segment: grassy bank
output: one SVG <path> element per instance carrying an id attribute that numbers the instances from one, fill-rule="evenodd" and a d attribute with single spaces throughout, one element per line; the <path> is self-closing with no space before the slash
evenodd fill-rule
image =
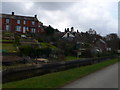
<path id="1" fill-rule="evenodd" d="M 65 61 L 76 60 L 80 59 L 80 58 L 73 56 L 66 56 L 65 59 Z"/>
<path id="2" fill-rule="evenodd" d="M 14 44 L 2 44 L 2 50 L 5 50 L 7 52 L 16 52 L 16 46 L 15 48 Z"/>
<path id="3" fill-rule="evenodd" d="M 84 76 L 96 71 L 101 69 L 105 67 L 115 63 L 118 62 L 118 59 L 114 59 L 110 60 L 99 63 L 92 65 L 87 66 L 83 66 L 81 67 L 68 70 L 54 73 L 48 74 L 41 76 L 34 77 L 32 78 L 19 81 L 17 81 L 9 83 L 3 84 L 3 88 L 54 88 L 59 87 L 65 84 Z"/>

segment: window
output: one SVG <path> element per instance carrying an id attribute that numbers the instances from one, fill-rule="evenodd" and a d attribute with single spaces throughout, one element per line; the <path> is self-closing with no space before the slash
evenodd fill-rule
<path id="1" fill-rule="evenodd" d="M 23 27 L 23 33 L 27 32 L 26 31 L 26 27 Z"/>
<path id="2" fill-rule="evenodd" d="M 35 33 L 35 28 L 31 28 L 31 32 L 34 33 Z"/>
<path id="3" fill-rule="evenodd" d="M 24 26 L 23 29 L 23 33 L 27 33 L 25 32 L 28 31 L 28 27 Z"/>
<path id="4" fill-rule="evenodd" d="M 26 25 L 25 29 L 28 30 L 28 27 Z"/>
<path id="5" fill-rule="evenodd" d="M 6 29 L 8 32 L 9 28 L 9 25 L 6 25 Z"/>
<path id="6" fill-rule="evenodd" d="M 20 24 L 20 20 L 17 20 L 17 24 Z"/>
<path id="7" fill-rule="evenodd" d="M 6 23 L 9 23 L 11 21 L 8 19 L 6 19 Z"/>
<path id="8" fill-rule="evenodd" d="M 32 25 L 35 25 L 35 23 L 36 22 L 32 21 Z"/>
<path id="9" fill-rule="evenodd" d="M 21 31 L 21 26 L 16 26 L 16 31 Z"/>
<path id="10" fill-rule="evenodd" d="M 26 21 L 24 19 L 23 24 L 26 24 Z"/>
<path id="11" fill-rule="evenodd" d="M 41 26 L 39 22 L 38 27 L 40 27 Z"/>

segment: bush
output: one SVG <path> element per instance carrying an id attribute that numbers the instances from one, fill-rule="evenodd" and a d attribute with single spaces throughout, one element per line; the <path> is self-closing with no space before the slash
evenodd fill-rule
<path id="1" fill-rule="evenodd" d="M 15 36 L 15 44 L 18 45 L 20 44 L 20 37 L 19 36 Z"/>
<path id="2" fill-rule="evenodd" d="M 82 56 L 88 58 L 93 56 L 90 49 L 85 50 L 82 54 Z"/>
<path id="3" fill-rule="evenodd" d="M 44 57 L 49 57 L 49 53 L 50 54 L 52 50 L 49 48 L 39 48 L 37 49 L 36 50 L 36 56 L 39 57 L 39 56 Z"/>
<path id="4" fill-rule="evenodd" d="M 22 55 L 30 56 L 36 54 L 33 52 L 35 52 L 34 48 L 32 46 L 28 45 L 23 45 L 19 47 L 20 53 Z"/>
<path id="5" fill-rule="evenodd" d="M 40 38 L 36 40 L 38 40 L 38 42 L 42 42 L 45 41 L 41 38 Z"/>

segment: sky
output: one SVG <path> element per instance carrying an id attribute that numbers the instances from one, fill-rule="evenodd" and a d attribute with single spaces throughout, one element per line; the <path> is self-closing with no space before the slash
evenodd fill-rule
<path id="1" fill-rule="evenodd" d="M 8 2 L 2 1 L 2 9 L 1 13 L 4 13 L 11 14 L 11 12 L 15 12 L 15 15 L 31 16 L 37 15 L 39 21 L 43 22 L 43 24 L 47 26 L 50 25 L 56 29 L 57 28 L 58 30 L 63 31 L 66 29 L 64 28 L 69 28 L 74 27 L 75 31 L 78 30 L 80 31 L 78 32 L 84 32 L 89 30 L 89 28 L 91 28 L 97 31 L 97 33 L 104 36 L 110 33 L 118 33 L 118 1 L 120 0 L 80 0 L 77 2 L 67 2 L 64 0 L 62 1 L 64 2 L 42 2 L 30 1 L 30 0 L 26 2 L 11 2 L 13 1 Z"/>

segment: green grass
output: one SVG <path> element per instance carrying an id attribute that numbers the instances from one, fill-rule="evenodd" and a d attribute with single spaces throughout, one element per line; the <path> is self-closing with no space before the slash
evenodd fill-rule
<path id="1" fill-rule="evenodd" d="M 0 38 L 0 42 L 14 42 L 14 40 L 9 40 L 3 39 L 1 40 Z"/>
<path id="2" fill-rule="evenodd" d="M 2 50 L 5 50 L 7 52 L 15 52 L 16 50 L 16 46 L 15 48 L 14 44 L 4 44 L 3 42 L 2 46 Z"/>
<path id="3" fill-rule="evenodd" d="M 40 43 L 42 49 L 43 48 L 50 48 L 55 50 L 59 49 L 58 48 L 51 44 L 47 43 L 40 42 L 42 43 Z"/>
<path id="4" fill-rule="evenodd" d="M 80 58 L 72 56 L 66 56 L 65 59 L 65 61 L 75 60 L 80 59 Z"/>
<path id="5" fill-rule="evenodd" d="M 83 66 L 81 67 L 68 70 L 54 73 L 48 74 L 41 76 L 34 77 L 32 78 L 26 79 L 19 81 L 12 82 L 4 84 L 3 83 L 3 88 L 56 88 L 64 85 L 72 81 L 84 76 L 96 71 L 101 69 L 114 63 L 118 62 L 118 59 L 113 59 L 111 60 L 110 60 L 99 63 L 87 66 Z"/>

